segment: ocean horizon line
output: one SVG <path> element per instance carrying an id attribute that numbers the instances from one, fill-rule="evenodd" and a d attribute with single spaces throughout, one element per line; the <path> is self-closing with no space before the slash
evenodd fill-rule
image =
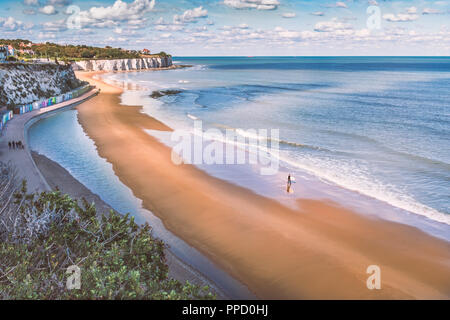
<path id="1" fill-rule="evenodd" d="M 194 55 L 173 55 L 173 58 L 450 58 L 450 56 L 440 56 L 434 55 L 424 56 L 410 55 L 412 56 L 404 55 L 390 55 L 386 56 L 378 55 L 369 56 L 363 55 L 338 55 L 334 56 L 328 55 L 283 55 L 224 55 L 221 56 L 217 55 L 204 55 L 200 56 Z"/>

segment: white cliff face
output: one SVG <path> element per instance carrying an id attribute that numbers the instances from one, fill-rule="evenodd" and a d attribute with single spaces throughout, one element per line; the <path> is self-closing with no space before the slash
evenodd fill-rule
<path id="1" fill-rule="evenodd" d="M 88 60 L 75 62 L 73 66 L 74 70 L 97 71 L 122 71 L 137 70 L 159 68 L 163 68 L 172 66 L 172 57 L 155 57 L 153 58 L 125 59 L 103 60 Z"/>
<path id="2" fill-rule="evenodd" d="M 67 66 L 52 64 L 0 64 L 0 107 L 26 104 L 61 94 L 69 91 L 80 86 L 81 82 L 76 78 L 71 67 Z"/>

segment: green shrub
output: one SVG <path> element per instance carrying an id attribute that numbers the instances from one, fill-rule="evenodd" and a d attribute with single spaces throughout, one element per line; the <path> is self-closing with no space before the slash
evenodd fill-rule
<path id="1" fill-rule="evenodd" d="M 211 299 L 215 298 L 209 291 L 208 287 L 201 288 L 187 282 L 183 284 L 176 280 L 168 278 L 168 269 L 164 252 L 165 244 L 152 236 L 150 225 L 138 226 L 128 214 L 124 216 L 111 211 L 109 215 L 98 216 L 95 207 L 84 200 L 77 202 L 59 191 L 45 192 L 38 194 L 27 194 L 25 182 L 20 190 L 15 192 L 7 205 L 6 210 L 16 209 L 16 214 L 5 215 L 12 223 L 4 223 L 0 231 L 0 299 Z M 81 270 L 81 288 L 69 290 L 65 287 L 69 275 L 66 268 L 76 264 Z"/>

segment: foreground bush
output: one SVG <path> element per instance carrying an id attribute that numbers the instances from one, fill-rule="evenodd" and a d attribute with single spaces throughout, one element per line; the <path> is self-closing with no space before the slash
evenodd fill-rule
<path id="1" fill-rule="evenodd" d="M 112 212 L 107 216 L 98 217 L 95 207 L 83 200 L 81 204 L 58 191 L 27 195 L 25 182 L 22 189 L 7 197 L 2 193 L 3 206 L 0 218 L 0 299 L 210 299 L 215 297 L 208 292 L 208 287 L 201 288 L 187 283 L 182 285 L 179 281 L 168 278 L 168 267 L 165 260 L 163 241 L 153 238 L 149 225 L 139 226 L 134 222 L 134 218 Z M 65 273 L 71 265 L 77 265 L 81 271 L 81 288 L 68 290 L 66 284 L 71 274 Z M 0 182 L 0 190 L 10 187 Z"/>

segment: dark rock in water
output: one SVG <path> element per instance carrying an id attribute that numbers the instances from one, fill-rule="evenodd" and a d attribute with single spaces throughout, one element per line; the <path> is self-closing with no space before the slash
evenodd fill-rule
<path id="1" fill-rule="evenodd" d="M 189 68 L 193 67 L 193 65 L 180 65 L 176 64 L 178 65 L 174 65 L 176 69 Z"/>
<path id="2" fill-rule="evenodd" d="M 168 95 L 174 95 L 178 94 L 182 92 L 181 90 L 163 90 L 159 91 L 153 91 L 151 95 L 149 96 L 155 99 Z"/>
<path id="3" fill-rule="evenodd" d="M 149 96 L 155 99 L 162 97 L 164 95 L 159 91 L 153 91 L 151 95 Z"/>

